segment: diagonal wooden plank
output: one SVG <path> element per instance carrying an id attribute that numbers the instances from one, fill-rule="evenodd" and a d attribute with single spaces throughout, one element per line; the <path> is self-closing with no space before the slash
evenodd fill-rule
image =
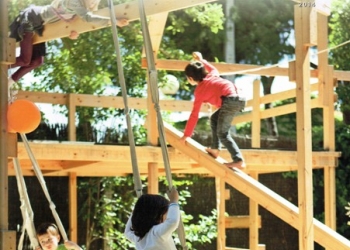
<path id="1" fill-rule="evenodd" d="M 100 25 L 86 22 L 79 18 L 69 22 L 60 21 L 55 23 L 45 25 L 45 29 L 42 37 L 36 36 L 34 38 L 34 43 L 46 42 L 47 41 L 57 39 L 57 38 L 68 37 L 71 31 L 74 30 L 80 33 L 87 32 L 104 28 L 109 26 Z M 161 13 L 166 12 L 174 11 L 187 8 L 206 3 L 214 2 L 215 0 L 148 0 L 145 4 L 145 10 L 148 15 L 153 15 Z M 131 2 L 117 5 L 115 7 L 116 18 L 125 18 L 131 21 L 138 20 L 139 16 L 138 1 Z M 96 15 L 109 16 L 109 12 L 108 8 L 104 8 L 99 10 L 95 12 Z"/>
<path id="2" fill-rule="evenodd" d="M 218 161 L 209 156 L 205 151 L 203 146 L 191 139 L 187 140 L 185 146 L 178 140 L 182 137 L 182 133 L 178 131 L 169 125 L 165 124 L 165 128 L 167 140 L 172 146 L 186 154 L 213 173 L 216 177 L 220 177 L 233 187 L 248 197 L 259 203 L 263 207 L 298 230 L 299 228 L 299 209 L 293 204 L 246 174 L 243 172 L 238 170 L 234 171 L 230 170 L 221 163 L 222 159 L 218 157 L 219 161 Z M 314 240 L 325 248 L 334 250 L 345 249 L 349 249 L 350 241 L 333 230 L 315 219 L 313 219 L 313 223 L 315 232 L 314 236 Z"/>

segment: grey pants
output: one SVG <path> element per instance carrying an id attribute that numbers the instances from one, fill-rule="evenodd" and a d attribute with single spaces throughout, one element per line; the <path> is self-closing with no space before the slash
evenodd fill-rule
<path id="1" fill-rule="evenodd" d="M 246 101 L 237 97 L 222 97 L 223 102 L 221 108 L 213 113 L 210 119 L 210 124 L 212 132 L 212 140 L 211 149 L 220 149 L 220 142 L 225 146 L 231 155 L 233 162 L 238 162 L 243 160 L 243 157 L 238 146 L 231 136 L 230 131 L 231 125 L 234 117 L 240 112 L 244 109 Z"/>

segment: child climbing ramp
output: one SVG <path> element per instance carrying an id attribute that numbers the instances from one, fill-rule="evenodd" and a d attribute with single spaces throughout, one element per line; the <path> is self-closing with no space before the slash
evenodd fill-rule
<path id="1" fill-rule="evenodd" d="M 187 138 L 192 136 L 193 132 L 198 120 L 200 110 L 202 103 L 209 103 L 219 108 L 210 116 L 210 123 L 212 134 L 212 139 L 211 148 L 207 148 L 206 150 L 212 157 L 217 158 L 220 152 L 220 143 L 222 143 L 227 149 L 230 154 L 233 161 L 229 163 L 224 163 L 227 167 L 232 168 L 244 169 L 246 165 L 244 161 L 243 156 L 238 146 L 231 136 L 230 131 L 232 121 L 236 115 L 244 109 L 246 102 L 246 98 L 234 83 L 228 80 L 221 78 L 217 69 L 203 58 L 201 52 L 193 52 L 193 61 L 185 67 L 185 72 L 188 82 L 192 85 L 196 86 L 194 93 L 195 98 L 192 111 L 186 125 L 183 137 L 180 140 L 184 143 Z"/>
<path id="2" fill-rule="evenodd" d="M 35 33 L 42 36 L 46 24 L 56 22 L 61 20 L 67 22 L 71 22 L 77 15 L 85 21 L 103 25 L 110 25 L 111 21 L 110 18 L 93 14 L 98 8 L 99 0 L 54 0 L 50 5 L 40 6 L 31 5 L 23 10 L 19 14 L 10 25 L 10 37 L 16 39 L 17 42 L 20 42 L 20 55 L 16 58 L 16 62 L 8 67 L 11 68 L 19 67 L 8 79 L 8 83 L 9 95 L 11 88 L 19 79 L 32 70 L 42 65 L 46 51 L 46 43 L 41 43 L 33 45 L 33 38 Z M 122 19 L 117 21 L 117 26 L 122 27 L 128 24 L 128 20 Z M 69 38 L 73 39 L 77 39 L 79 35 L 76 31 L 72 30 L 70 34 Z"/>

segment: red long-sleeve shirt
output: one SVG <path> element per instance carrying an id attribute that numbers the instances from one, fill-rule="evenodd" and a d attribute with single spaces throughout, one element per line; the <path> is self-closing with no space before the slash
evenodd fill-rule
<path id="1" fill-rule="evenodd" d="M 199 82 L 195 89 L 194 94 L 194 101 L 192 110 L 189 118 L 185 127 L 184 136 L 189 137 L 191 136 L 198 121 L 199 113 L 202 103 L 209 103 L 217 107 L 221 107 L 222 101 L 221 96 L 238 96 L 238 90 L 235 84 L 228 80 L 220 77 L 218 70 L 212 65 L 205 60 L 201 60 L 205 67 L 208 72 L 207 76 L 202 80 L 204 81 Z"/>

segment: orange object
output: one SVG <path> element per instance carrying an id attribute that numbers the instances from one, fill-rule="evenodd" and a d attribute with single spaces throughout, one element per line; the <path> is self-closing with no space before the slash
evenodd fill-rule
<path id="1" fill-rule="evenodd" d="M 39 109 L 34 103 L 27 100 L 17 100 L 9 105 L 7 114 L 8 126 L 9 132 L 29 133 L 35 130 L 39 126 L 41 119 L 41 114 Z"/>

